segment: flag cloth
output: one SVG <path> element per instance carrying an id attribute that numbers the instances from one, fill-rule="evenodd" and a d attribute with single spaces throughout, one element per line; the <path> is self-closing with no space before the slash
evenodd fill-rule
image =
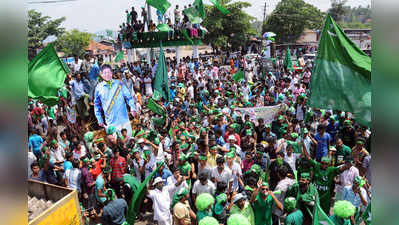
<path id="1" fill-rule="evenodd" d="M 284 66 L 288 69 L 286 70 L 293 71 L 293 65 L 291 56 L 289 47 L 287 47 L 287 48 L 284 60 Z"/>
<path id="2" fill-rule="evenodd" d="M 144 199 L 146 193 L 147 185 L 147 184 L 159 170 L 159 168 L 163 165 L 159 165 L 154 171 L 152 171 L 150 175 L 146 177 L 144 181 L 140 184 L 137 190 L 134 194 L 130 203 L 130 204 L 127 215 L 127 222 L 131 225 L 135 223 L 135 220 L 138 212 Z"/>
<path id="3" fill-rule="evenodd" d="M 158 30 L 161 31 L 172 31 L 172 28 L 169 27 L 168 24 L 158 24 L 157 27 Z"/>
<path id="4" fill-rule="evenodd" d="M 352 113 L 358 122 L 366 126 L 370 126 L 371 120 L 371 58 L 358 48 L 346 35 L 330 16 L 328 15 L 322 32 L 314 68 L 312 74 L 310 86 L 310 96 L 308 102 L 309 106 L 318 108 L 327 109 L 340 110 Z"/>
<path id="5" fill-rule="evenodd" d="M 242 70 L 238 70 L 234 75 L 233 73 L 232 79 L 237 82 L 243 80 L 244 80 L 244 74 Z"/>
<path id="6" fill-rule="evenodd" d="M 151 98 L 148 99 L 147 108 L 149 109 L 153 112 L 159 115 L 165 116 L 166 113 L 164 109 Z"/>
<path id="7" fill-rule="evenodd" d="M 331 220 L 325 213 L 320 206 L 319 201 L 315 201 L 314 211 L 313 218 L 313 225 L 335 225 Z"/>
<path id="8" fill-rule="evenodd" d="M 356 215 L 355 216 L 355 224 L 357 225 L 361 224 L 362 221 L 364 221 L 364 224 L 367 225 L 371 225 L 371 203 L 370 201 L 365 211 L 360 215 L 360 213 Z M 358 210 L 359 212 L 359 209 Z"/>
<path id="9" fill-rule="evenodd" d="M 123 51 L 119 51 L 115 57 L 114 60 L 114 62 L 119 62 L 124 59 L 124 55 Z"/>
<path id="10" fill-rule="evenodd" d="M 194 44 L 193 41 L 189 36 L 187 32 L 187 29 L 183 29 L 185 28 L 181 29 L 181 32 L 186 39 L 192 44 Z"/>
<path id="11" fill-rule="evenodd" d="M 155 79 L 154 84 L 154 90 L 158 91 L 161 97 L 162 96 L 166 101 L 171 101 L 169 87 L 167 65 L 166 67 L 166 62 L 162 46 L 161 44 L 160 49 L 160 53 L 158 61 Z"/>
<path id="12" fill-rule="evenodd" d="M 152 6 L 157 9 L 162 13 L 160 14 L 165 14 L 165 13 L 167 10 L 171 5 L 171 3 L 166 0 L 146 0 L 146 3 Z"/>
<path id="13" fill-rule="evenodd" d="M 183 12 L 187 17 L 192 24 L 198 24 L 202 22 L 202 19 L 199 12 L 193 7 L 189 7 L 191 8 L 188 8 L 184 10 L 183 11 Z"/>
<path id="14" fill-rule="evenodd" d="M 57 104 L 59 99 L 57 95 L 59 89 L 63 87 L 66 76 L 69 72 L 69 68 L 65 65 L 63 61 L 59 59 L 55 50 L 53 44 L 49 44 L 28 64 L 28 97 L 39 100 L 48 106 L 52 106 Z"/>
<path id="15" fill-rule="evenodd" d="M 203 4 L 203 1 L 201 0 L 195 0 L 193 4 L 193 5 L 198 12 L 201 18 L 204 19 L 205 19 L 206 15 L 205 17 L 205 12 Z"/>
<path id="16" fill-rule="evenodd" d="M 222 12 L 222 14 L 226 15 L 230 13 L 230 11 L 222 6 L 219 2 L 219 0 L 210 0 L 210 1 L 218 10 Z"/>

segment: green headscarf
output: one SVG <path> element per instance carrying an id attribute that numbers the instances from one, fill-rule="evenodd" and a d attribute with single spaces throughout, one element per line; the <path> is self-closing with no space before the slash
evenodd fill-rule
<path id="1" fill-rule="evenodd" d="M 171 204 L 172 210 L 173 208 L 181 199 L 189 194 L 189 192 L 187 188 L 184 188 L 182 189 L 178 192 L 175 193 L 173 197 L 172 206 Z"/>
<path id="2" fill-rule="evenodd" d="M 343 200 L 335 202 L 333 209 L 334 214 L 339 217 L 346 219 L 354 215 L 356 211 L 356 207 L 350 202 L 345 200 Z"/>
<path id="3" fill-rule="evenodd" d="M 207 209 L 208 207 L 214 203 L 214 199 L 212 195 L 208 193 L 201 193 L 196 199 L 195 204 L 197 208 L 199 211 L 203 211 Z"/>
<path id="4" fill-rule="evenodd" d="M 204 217 L 203 220 L 202 218 L 198 224 L 199 225 L 219 225 L 218 219 L 217 221 L 214 217 L 208 216 Z"/>
<path id="5" fill-rule="evenodd" d="M 244 215 L 237 213 L 232 215 L 228 218 L 227 223 L 227 225 L 250 225 L 250 223 L 247 218 Z"/>

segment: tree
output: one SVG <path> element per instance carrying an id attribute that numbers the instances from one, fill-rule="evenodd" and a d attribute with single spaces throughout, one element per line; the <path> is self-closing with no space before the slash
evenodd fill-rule
<path id="1" fill-rule="evenodd" d="M 347 0 L 332 0 L 331 8 L 328 11 L 333 19 L 338 22 L 341 22 L 344 18 L 344 17 L 348 10 L 348 8 L 344 6 L 346 4 Z"/>
<path id="2" fill-rule="evenodd" d="M 64 52 L 67 56 L 77 55 L 78 56 L 82 56 L 89 45 L 93 37 L 93 35 L 86 32 L 81 32 L 76 29 L 74 29 L 70 31 L 65 33 L 60 37 L 58 39 L 56 43 L 57 50 Z"/>
<path id="3" fill-rule="evenodd" d="M 313 5 L 306 3 L 302 0 L 283 0 L 278 3 L 275 9 L 267 19 L 263 26 L 262 33 L 269 31 L 276 33 L 277 36 L 275 38 L 277 42 L 292 43 L 296 41 L 300 36 L 303 32 L 305 28 L 312 29 L 321 29 L 324 21 L 325 14 Z"/>
<path id="4" fill-rule="evenodd" d="M 251 22 L 256 19 L 243 11 L 243 9 L 251 6 L 251 3 L 238 1 L 230 4 L 231 0 L 218 0 L 224 7 L 230 11 L 230 13 L 224 16 L 215 6 L 205 5 L 206 17 L 201 25 L 207 28 L 208 32 L 205 37 L 205 43 L 210 44 L 214 48 L 221 48 L 225 51 L 228 47 L 231 49 L 235 50 L 244 45 L 251 35 L 255 35 L 256 33 L 255 29 L 251 26 Z"/>
<path id="5" fill-rule="evenodd" d="M 28 10 L 28 47 L 32 49 L 43 48 L 43 41 L 49 36 L 53 35 L 58 37 L 64 33 L 65 29 L 60 26 L 63 21 L 65 21 L 65 17 L 60 18 L 53 20 L 48 16 L 42 16 L 42 13 L 38 12 L 34 10 Z"/>

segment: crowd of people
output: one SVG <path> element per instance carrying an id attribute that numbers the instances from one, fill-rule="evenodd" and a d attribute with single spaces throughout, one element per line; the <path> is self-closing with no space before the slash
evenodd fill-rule
<path id="1" fill-rule="evenodd" d="M 138 13 L 133 6 L 130 11 L 128 10 L 125 11 L 126 15 L 126 21 L 119 26 L 120 30 L 118 36 L 118 41 L 123 42 L 142 43 L 148 41 L 152 41 L 159 37 L 155 35 L 155 32 L 161 31 L 155 22 L 148 17 L 148 12 L 143 5 L 141 8 L 141 20 Z M 191 4 L 190 4 L 182 9 L 183 10 L 179 9 L 179 5 L 176 5 L 173 13 L 174 17 L 171 16 L 170 13 L 165 12 L 164 15 L 158 8 L 156 11 L 157 16 L 158 24 L 166 24 L 170 29 L 167 33 L 167 40 L 177 40 L 184 38 L 183 31 L 188 33 L 186 34 L 191 38 L 197 38 L 203 36 L 205 33 L 201 27 L 199 23 L 191 23 L 187 15 L 183 11 L 188 8 L 192 8 Z"/>
<path id="2" fill-rule="evenodd" d="M 170 100 L 160 97 L 154 86 L 158 61 L 126 63 L 115 69 L 98 59 L 94 61 L 88 55 L 82 60 L 76 58 L 61 90 L 59 104 L 51 107 L 29 98 L 28 113 L 29 142 L 28 151 L 28 178 L 68 187 L 78 191 L 84 217 L 88 224 L 126 224 L 126 216 L 132 197 L 141 182 L 156 169 L 155 177 L 148 182 L 145 199 L 141 202 L 137 220 L 143 220 L 146 213 L 153 212 L 153 222 L 160 224 L 240 224 L 261 225 L 282 224 L 291 225 L 312 224 L 314 209 L 318 204 L 335 224 L 355 224 L 355 213 L 360 214 L 365 211 L 371 199 L 370 129 L 356 122 L 351 113 L 333 110 L 307 107 L 311 70 L 307 68 L 300 72 L 277 68 L 276 72 L 265 72 L 260 59 L 246 60 L 241 56 L 231 59 L 228 67 L 208 60 L 186 58 L 178 64 L 172 60 L 167 61 Z M 272 122 L 240 112 L 237 108 L 249 108 L 279 105 L 279 110 Z M 115 87 L 123 96 L 114 103 L 127 108 L 117 108 L 109 114 L 109 108 L 103 107 L 107 90 Z M 137 12 L 132 8 L 127 27 L 139 22 Z M 165 114 L 163 118 L 149 106 L 148 102 L 155 102 Z M 237 81 L 231 78 L 237 70 L 244 71 L 245 78 Z M 120 127 L 112 124 L 119 118 L 127 118 Z M 145 15 L 144 7 L 141 16 Z"/>

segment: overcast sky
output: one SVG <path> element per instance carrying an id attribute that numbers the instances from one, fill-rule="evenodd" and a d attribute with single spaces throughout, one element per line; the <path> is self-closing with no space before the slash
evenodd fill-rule
<path id="1" fill-rule="evenodd" d="M 68 30 L 76 28 L 82 31 L 93 32 L 93 33 L 107 29 L 117 30 L 119 25 L 120 24 L 125 21 L 125 10 L 133 6 L 137 9 L 144 5 L 145 0 L 79 0 L 75 1 L 58 3 L 34 4 L 27 4 L 27 9 L 34 9 L 44 14 L 53 18 L 66 17 L 66 21 L 61 25 Z M 263 8 L 266 1 L 256 0 L 243 0 L 252 3 L 251 7 L 246 9 L 247 13 L 255 17 L 259 20 L 263 20 Z M 305 2 L 313 4 L 321 10 L 325 11 L 330 7 L 331 1 L 329 0 L 305 0 Z M 354 6 L 366 6 L 370 4 L 371 0 L 348 0 L 347 5 Z M 169 0 L 172 4 L 167 13 L 173 8 L 176 3 L 180 5 L 187 5 L 193 2 L 193 0 Z M 279 1 L 280 0 L 267 0 L 267 14 L 271 13 Z M 44 1 L 42 0 L 26 0 L 27 2 L 40 1 Z M 205 4 L 210 4 L 209 0 L 203 0 Z M 151 18 L 155 18 L 154 14 L 155 10 L 152 10 L 153 14 Z"/>

